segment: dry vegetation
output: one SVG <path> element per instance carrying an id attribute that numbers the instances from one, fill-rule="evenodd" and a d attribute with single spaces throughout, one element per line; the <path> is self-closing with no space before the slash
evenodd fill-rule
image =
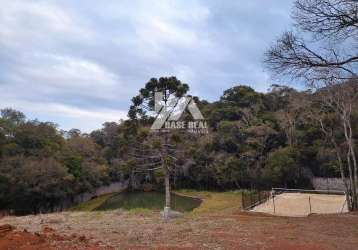
<path id="1" fill-rule="evenodd" d="M 123 211 L 118 210 L 110 212 L 69 212 L 54 214 L 20 217 L 9 217 L 2 219 L 1 223 L 9 223 L 16 226 L 20 232 L 25 229 L 31 232 L 42 232 L 44 227 L 52 228 L 59 235 L 70 236 L 74 234 L 84 235 L 89 245 L 96 244 L 101 241 L 117 249 L 354 249 L 358 242 L 358 216 L 351 214 L 328 216 L 315 216 L 303 218 L 291 218 L 264 216 L 239 213 L 234 213 L 230 215 L 200 215 L 192 217 L 187 217 L 166 222 L 156 213 L 142 215 L 138 214 L 134 215 Z M 344 234 L 345 241 L 340 240 Z M 78 246 L 82 242 L 78 241 Z"/>
<path id="2" fill-rule="evenodd" d="M 10 224 L 16 226 L 18 232 L 25 230 L 33 233 L 42 232 L 46 229 L 64 237 L 76 236 L 70 243 L 77 240 L 77 248 L 66 248 L 70 249 L 105 249 L 111 246 L 115 249 L 354 249 L 358 242 L 358 215 L 354 214 L 330 215 L 320 216 L 316 215 L 303 218 L 296 218 L 276 217 L 259 214 L 242 213 L 238 205 L 240 201 L 240 194 L 235 192 L 218 193 L 183 191 L 179 193 L 203 198 L 203 204 L 191 213 L 187 213 L 184 217 L 166 222 L 159 216 L 158 212 L 150 212 L 137 210 L 133 211 L 115 210 L 107 212 L 67 212 L 43 215 L 18 217 L 6 217 L 0 220 L 0 224 Z M 15 246 L 11 249 L 27 249 Z M 340 240 L 343 234 L 346 240 Z M 0 237 L 0 246 L 4 239 Z M 85 244 L 78 238 L 85 239 Z"/>

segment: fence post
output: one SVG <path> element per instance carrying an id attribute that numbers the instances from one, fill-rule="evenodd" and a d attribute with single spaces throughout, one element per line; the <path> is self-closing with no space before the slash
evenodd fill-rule
<path id="1" fill-rule="evenodd" d="M 342 214 L 344 209 L 344 208 L 347 203 L 347 199 L 345 199 L 345 201 L 342 207 L 341 212 Z"/>
<path id="2" fill-rule="evenodd" d="M 309 195 L 309 202 L 310 214 L 312 213 L 311 201 L 311 197 Z"/>
<path id="3" fill-rule="evenodd" d="M 275 206 L 275 196 L 273 194 L 273 201 L 274 211 L 274 215 L 276 211 Z"/>
<path id="4" fill-rule="evenodd" d="M 258 191 L 258 204 L 262 203 L 261 202 L 261 191 Z"/>
<path id="5" fill-rule="evenodd" d="M 244 190 L 241 194 L 241 201 L 242 211 L 244 211 L 246 209 L 244 201 L 244 194 L 245 196 L 244 192 Z"/>
<path id="6" fill-rule="evenodd" d="M 252 199 L 252 192 L 250 192 L 250 205 L 251 207 L 253 202 Z"/>
<path id="7" fill-rule="evenodd" d="M 243 193 L 241 193 L 241 210 L 244 210 L 243 195 Z"/>

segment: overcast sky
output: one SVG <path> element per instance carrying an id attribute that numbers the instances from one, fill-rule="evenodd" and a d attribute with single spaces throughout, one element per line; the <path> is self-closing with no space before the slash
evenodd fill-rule
<path id="1" fill-rule="evenodd" d="M 131 98 L 152 77 L 169 76 L 174 75 L 191 86 L 190 93 L 211 101 L 217 100 L 225 89 L 240 84 L 249 85 L 258 91 L 265 92 L 272 83 L 269 73 L 264 71 L 262 64 L 263 53 L 284 30 L 290 27 L 291 0 L 199 0 L 195 1 L 147 0 L 140 1 L 130 0 L 115 0 L 111 1 L 85 0 L 33 1 L 0 0 L 0 108 L 11 107 L 24 112 L 28 118 L 55 122 L 63 129 L 78 128 L 85 132 L 100 128 L 104 121 L 116 121 L 126 117 Z"/>

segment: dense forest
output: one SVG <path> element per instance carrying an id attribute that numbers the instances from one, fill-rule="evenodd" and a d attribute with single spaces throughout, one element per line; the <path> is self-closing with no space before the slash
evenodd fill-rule
<path id="1" fill-rule="evenodd" d="M 238 85 L 225 91 L 218 101 L 210 102 L 194 98 L 208 123 L 209 135 L 186 135 L 180 142 L 183 153 L 171 177 L 173 187 L 178 188 L 225 189 L 240 189 L 282 187 L 310 187 L 311 176 L 340 177 L 333 146 L 323 132 L 319 121 L 323 121 L 334 129 L 334 135 L 339 145 L 344 144 L 344 131 L 340 127 L 336 116 L 328 109 L 322 111 L 317 104 L 321 100 L 320 95 L 324 92 L 298 91 L 289 87 L 275 85 L 266 93 L 259 93 L 247 86 Z M 42 208 L 50 209 L 65 199 L 113 182 L 133 178 L 141 184 L 149 183 L 162 188 L 163 174 L 161 168 L 139 173 L 135 154 L 130 154 L 132 148 L 146 138 L 154 117 L 145 117 L 115 122 L 104 123 L 102 128 L 89 134 L 82 134 L 79 130 L 61 131 L 54 123 L 28 119 L 20 112 L 9 108 L 1 110 L 0 127 L 0 204 L 2 209 L 11 209 L 20 210 L 25 208 L 35 212 Z M 355 135 L 358 127 L 358 113 L 354 111 L 352 115 Z M 170 78 L 152 79 L 158 82 L 175 80 L 181 84 L 175 77 Z M 353 106 L 358 107 L 357 99 Z"/>

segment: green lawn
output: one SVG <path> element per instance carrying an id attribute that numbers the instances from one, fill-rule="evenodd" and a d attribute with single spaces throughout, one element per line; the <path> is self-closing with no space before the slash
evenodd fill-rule
<path id="1" fill-rule="evenodd" d="M 186 196 L 194 197 L 202 199 L 202 202 L 200 206 L 194 209 L 191 213 L 194 214 L 221 213 L 228 213 L 240 210 L 241 208 L 241 191 L 214 192 L 210 191 L 183 190 L 176 190 L 175 193 Z"/>
<path id="2" fill-rule="evenodd" d="M 136 209 L 148 209 L 154 211 L 158 211 L 163 209 L 165 202 L 165 196 L 164 192 L 157 192 L 154 191 L 150 192 L 126 192 L 118 193 L 112 196 L 103 203 L 98 207 L 96 209 L 97 211 L 101 211 L 119 209 L 129 210 Z M 172 192 L 171 199 L 171 205 L 172 209 L 177 211 L 184 212 L 190 212 L 201 204 L 201 200 L 186 196 L 178 195 Z"/>
<path id="3" fill-rule="evenodd" d="M 226 214 L 241 210 L 241 191 L 214 192 L 210 191 L 205 191 L 187 190 L 182 189 L 173 191 L 173 193 L 181 196 L 185 196 L 202 199 L 202 203 L 189 213 L 193 215 L 208 214 L 218 214 L 222 213 Z M 80 204 L 68 210 L 70 211 L 94 211 L 103 206 L 107 203 L 112 200 L 116 197 L 117 193 L 113 193 L 111 194 L 106 194 L 98 197 L 94 199 Z M 138 210 L 138 212 L 144 212 L 141 210 L 147 208 L 132 208 L 134 209 L 133 213 Z"/>

